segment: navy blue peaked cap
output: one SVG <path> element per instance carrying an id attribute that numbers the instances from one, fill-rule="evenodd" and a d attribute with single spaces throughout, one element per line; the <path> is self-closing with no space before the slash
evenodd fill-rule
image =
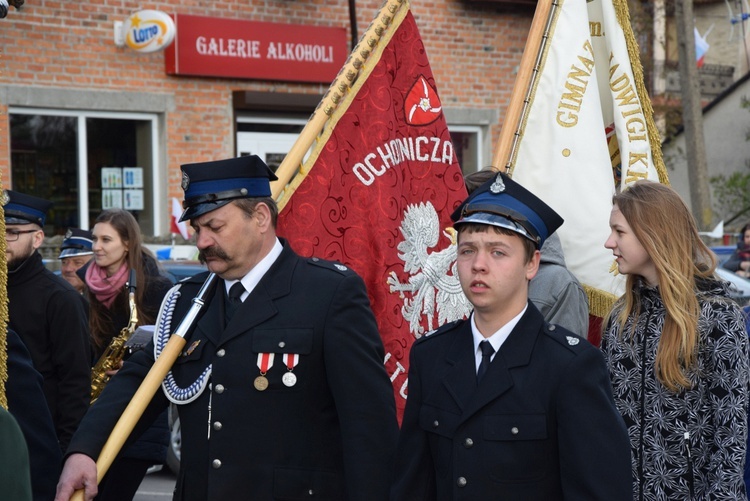
<path id="1" fill-rule="evenodd" d="M 235 199 L 244 198 L 267 197 L 271 196 L 270 181 L 278 179 L 261 158 L 255 155 L 251 155 L 222 160 L 182 165 L 182 187 L 184 191 L 183 212 L 179 221 L 192 219 L 219 208 Z"/>
<path id="2" fill-rule="evenodd" d="M 53 202 L 44 199 L 10 190 L 5 190 L 3 198 L 4 214 L 6 224 L 27 224 L 31 223 L 36 224 L 43 228 L 46 221 L 47 211 L 52 207 Z"/>
<path id="3" fill-rule="evenodd" d="M 455 227 L 468 223 L 486 224 L 511 230 L 536 243 L 537 248 L 541 248 L 545 240 L 558 228 L 562 225 L 563 219 L 551 208 L 535 195 L 503 173 L 498 172 L 494 178 L 489 180 L 475 190 L 451 215 Z"/>
<path id="4" fill-rule="evenodd" d="M 59 259 L 70 257 L 93 255 L 93 236 L 90 231 L 77 228 L 68 228 L 61 246 L 61 252 L 58 258 Z"/>

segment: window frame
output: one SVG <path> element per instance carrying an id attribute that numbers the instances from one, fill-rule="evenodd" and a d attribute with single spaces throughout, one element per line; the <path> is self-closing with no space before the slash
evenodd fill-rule
<path id="1" fill-rule="evenodd" d="M 159 115 L 154 113 L 126 112 L 112 112 L 47 108 L 37 108 L 14 106 L 9 106 L 7 115 L 34 115 L 76 117 L 77 121 L 78 185 L 79 198 L 78 202 L 79 224 L 81 228 L 90 228 L 89 205 L 87 133 L 86 121 L 88 118 L 103 119 L 134 120 L 150 122 L 151 130 L 151 165 L 152 199 L 154 215 L 153 232 L 155 236 L 160 236 L 165 229 L 164 219 L 167 213 L 167 205 L 158 203 L 163 197 L 164 190 L 162 179 L 162 167 L 159 161 L 161 150 L 159 146 Z M 12 166 L 9 166 L 10 186 L 12 186 Z"/>

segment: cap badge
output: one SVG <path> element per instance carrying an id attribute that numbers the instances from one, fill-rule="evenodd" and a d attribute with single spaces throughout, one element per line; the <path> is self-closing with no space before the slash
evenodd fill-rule
<path id="1" fill-rule="evenodd" d="M 505 185 L 499 173 L 491 186 L 490 187 L 490 191 L 495 194 L 501 193 L 505 191 Z"/>
<path id="2" fill-rule="evenodd" d="M 10 202 L 10 198 L 6 190 L 3 190 L 1 195 L 0 196 L 0 205 L 4 206 L 8 204 Z"/>
<path id="3" fill-rule="evenodd" d="M 73 233 L 71 229 L 68 229 L 64 236 L 64 239 L 70 239 L 73 235 Z"/>
<path id="4" fill-rule="evenodd" d="M 578 338 L 571 336 L 566 336 L 566 340 L 567 339 L 569 345 L 574 346 L 578 344 L 580 340 Z"/>
<path id="5" fill-rule="evenodd" d="M 188 175 L 184 170 L 182 173 L 182 177 L 181 186 L 183 190 L 183 191 L 187 191 L 190 183 L 190 179 Z"/>

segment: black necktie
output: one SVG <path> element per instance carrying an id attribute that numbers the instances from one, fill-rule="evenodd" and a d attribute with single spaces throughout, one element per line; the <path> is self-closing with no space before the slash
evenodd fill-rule
<path id="1" fill-rule="evenodd" d="M 491 361 L 491 356 L 495 351 L 489 341 L 485 340 L 479 344 L 482 354 L 482 359 L 477 372 L 477 384 L 479 382 L 487 371 Z"/>
<path id="2" fill-rule="evenodd" d="M 238 282 L 232 285 L 228 293 L 227 301 L 225 310 L 226 318 L 226 322 L 228 323 L 238 308 L 242 304 L 241 297 L 245 290 L 245 289 L 241 282 Z"/>

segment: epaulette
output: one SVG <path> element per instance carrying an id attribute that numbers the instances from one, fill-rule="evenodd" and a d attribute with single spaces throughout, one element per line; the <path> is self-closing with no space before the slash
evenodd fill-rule
<path id="1" fill-rule="evenodd" d="M 555 324 L 545 323 L 544 332 L 551 338 L 575 353 L 578 353 L 588 342 L 581 337 L 576 335 L 568 330 Z"/>
<path id="2" fill-rule="evenodd" d="M 319 257 L 311 257 L 306 259 L 308 263 L 322 268 L 338 272 L 340 274 L 344 275 L 348 275 L 355 272 L 347 266 L 339 262 L 335 261 L 330 261 L 318 258 Z"/>
<path id="3" fill-rule="evenodd" d="M 464 320 L 457 320 L 443 325 L 437 329 L 430 331 L 426 333 L 421 337 L 414 342 L 416 343 L 421 343 L 427 341 L 427 340 L 436 338 L 448 332 L 450 332 L 459 326 Z"/>

